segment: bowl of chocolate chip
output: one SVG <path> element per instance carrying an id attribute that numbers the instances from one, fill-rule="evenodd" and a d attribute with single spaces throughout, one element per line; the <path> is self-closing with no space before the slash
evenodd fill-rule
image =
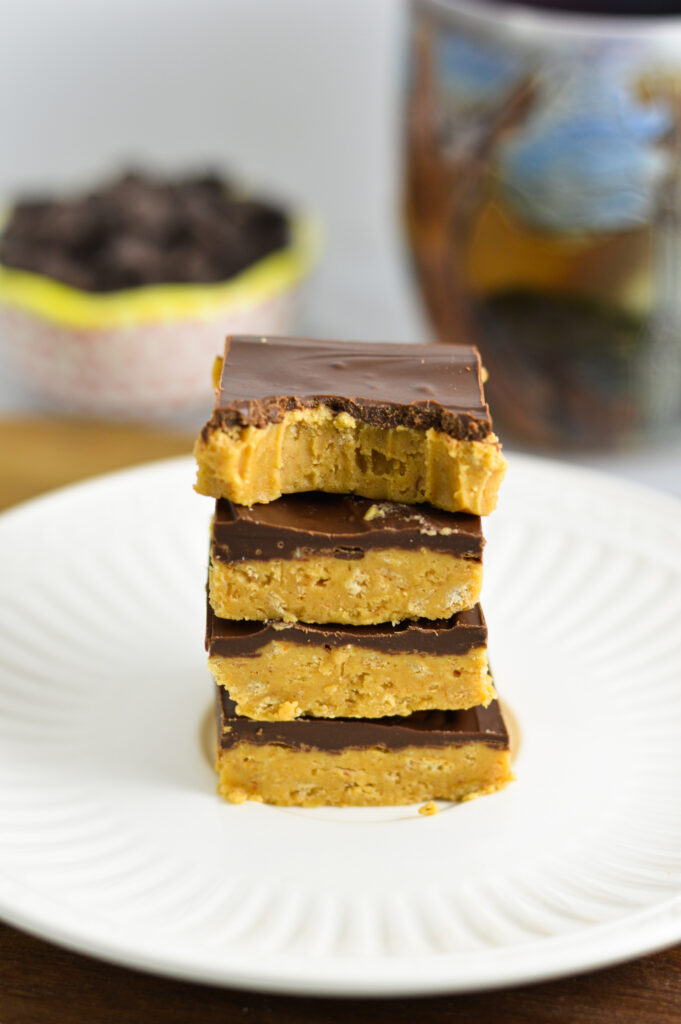
<path id="1" fill-rule="evenodd" d="M 212 398 L 212 385 L 205 372 L 227 333 L 286 334 L 295 331 L 301 288 L 314 262 L 317 243 L 315 225 L 307 217 L 296 217 L 279 206 L 245 194 L 212 172 L 171 179 L 132 171 L 92 191 L 71 196 L 25 199 L 10 209 L 0 233 L 0 343 L 8 363 L 47 406 L 75 414 L 116 419 L 172 418 L 199 408 Z"/>

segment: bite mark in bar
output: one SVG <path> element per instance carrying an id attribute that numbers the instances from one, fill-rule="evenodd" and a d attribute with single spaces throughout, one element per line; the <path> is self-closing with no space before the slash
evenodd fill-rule
<path id="1" fill-rule="evenodd" d="M 506 465 L 483 396 L 479 354 L 473 346 L 376 344 L 273 338 L 237 337 L 227 340 L 214 411 L 194 447 L 198 464 L 197 491 L 246 505 L 270 502 L 287 493 L 318 490 L 334 493 L 356 493 L 370 498 L 411 503 L 429 502 L 445 510 L 487 514 L 493 510 Z"/>

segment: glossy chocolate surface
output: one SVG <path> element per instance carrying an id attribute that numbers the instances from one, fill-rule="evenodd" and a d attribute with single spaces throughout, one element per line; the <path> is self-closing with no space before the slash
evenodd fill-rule
<path id="1" fill-rule="evenodd" d="M 493 701 L 487 708 L 478 707 L 460 711 L 422 711 L 403 717 L 399 716 L 374 719 L 331 719 L 301 718 L 288 722 L 257 722 L 236 714 L 235 705 L 223 687 L 217 687 L 218 744 L 221 749 L 229 749 L 243 742 L 260 745 L 275 744 L 306 750 L 317 749 L 329 752 L 339 752 L 349 749 L 381 748 L 391 750 L 412 746 L 427 747 L 445 747 L 479 743 L 500 749 L 509 749 L 509 737 L 497 701 Z"/>
<path id="2" fill-rule="evenodd" d="M 463 513 L 455 514 L 439 510 L 429 505 L 409 505 L 350 496 L 315 492 L 283 496 L 274 502 L 249 507 L 236 505 L 225 499 L 217 500 L 212 532 L 212 558 L 228 562 L 302 558 L 317 553 L 350 560 L 362 558 L 366 551 L 382 548 L 415 549 L 426 548 L 449 553 L 456 557 L 480 560 L 484 544 L 479 517 Z"/>
<path id="3" fill-rule="evenodd" d="M 229 620 L 217 617 L 209 605 L 207 612 L 206 645 L 209 654 L 230 657 L 257 657 L 264 646 L 274 641 L 310 646 L 339 647 L 349 645 L 376 650 L 389 654 L 420 653 L 445 656 L 465 653 L 486 644 L 487 628 L 481 608 L 478 604 L 472 609 L 461 611 L 448 619 L 403 621 L 393 626 L 389 624 L 352 626 L 343 626 L 318 624 Z"/>
<path id="4" fill-rule="evenodd" d="M 262 427 L 273 422 L 280 422 L 287 411 L 327 405 L 334 413 L 346 412 L 357 420 L 388 428 L 402 426 L 425 430 L 433 428 L 459 439 L 484 439 L 491 431 L 491 418 L 483 396 L 480 358 L 476 347 L 464 345 L 426 345 L 324 341 L 288 338 L 235 336 L 227 339 L 215 410 L 205 430 L 234 425 Z"/>

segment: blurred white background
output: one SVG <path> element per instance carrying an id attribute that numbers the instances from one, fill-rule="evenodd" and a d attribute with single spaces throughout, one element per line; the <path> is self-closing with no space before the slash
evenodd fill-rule
<path id="1" fill-rule="evenodd" d="M 400 235 L 400 97 L 404 71 L 402 41 L 406 11 L 401 0 L 116 0 L 11 0 L 3 5 L 3 30 L 0 36 L 0 128 L 3 144 L 0 166 L 0 197 L 46 188 L 87 185 L 133 163 L 173 170 L 208 165 L 224 168 L 281 198 L 317 213 L 325 225 L 326 242 L 323 260 L 310 288 L 302 332 L 329 337 L 424 340 L 429 333 L 413 296 Z M 664 452 L 580 459 L 681 494 L 681 446 Z M 0 365 L 0 413 L 31 407 L 31 401 Z"/>

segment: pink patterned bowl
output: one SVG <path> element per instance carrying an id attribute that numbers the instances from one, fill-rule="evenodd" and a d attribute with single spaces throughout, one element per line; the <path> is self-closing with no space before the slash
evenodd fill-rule
<path id="1" fill-rule="evenodd" d="M 307 219 L 299 219 L 292 225 L 292 238 L 288 247 L 268 255 L 225 282 L 204 285 L 186 284 L 147 285 L 111 293 L 86 292 L 44 276 L 0 265 L 0 344 L 7 362 L 46 405 L 70 413 L 108 419 L 157 419 L 178 416 L 212 401 L 211 365 L 228 333 L 294 334 L 301 287 L 315 260 L 319 245 L 318 225 Z"/>

